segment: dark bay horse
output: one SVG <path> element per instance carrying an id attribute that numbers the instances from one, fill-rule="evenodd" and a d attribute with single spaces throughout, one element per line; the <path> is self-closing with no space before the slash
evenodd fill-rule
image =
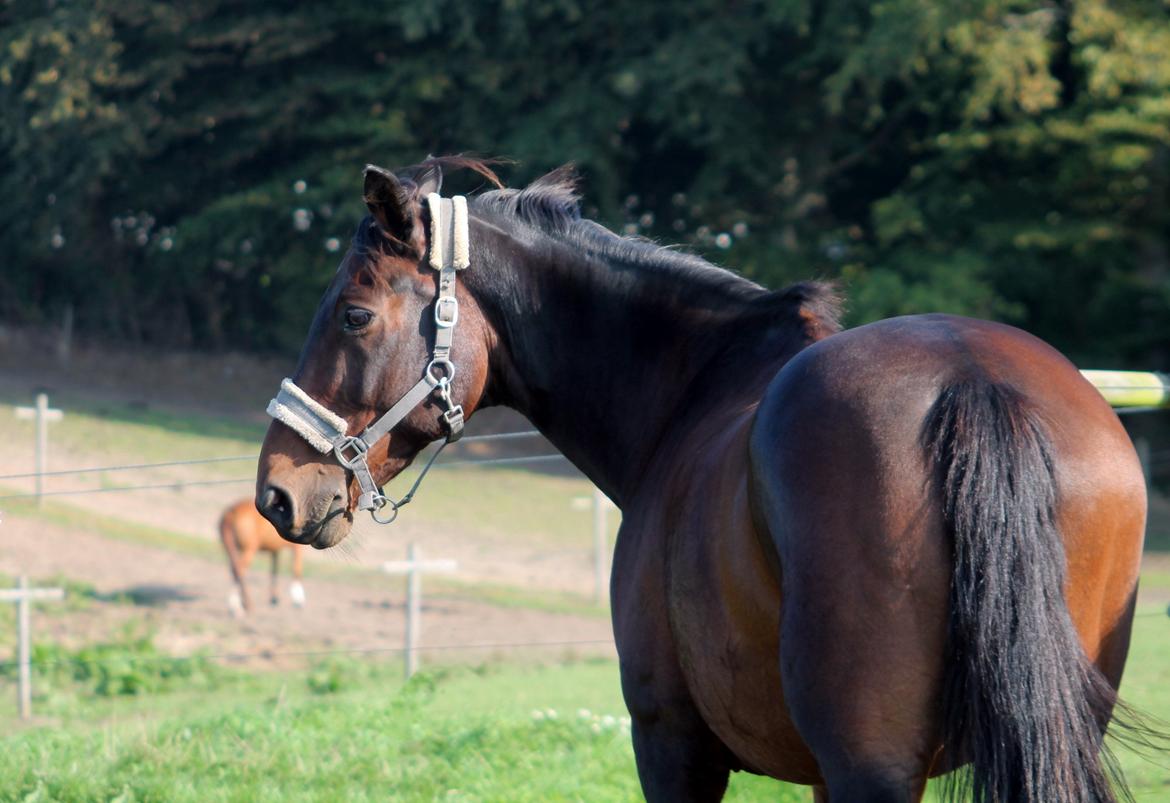
<path id="1" fill-rule="evenodd" d="M 840 332 L 832 289 L 808 282 L 775 293 L 693 256 L 617 235 L 580 216 L 572 174 L 560 169 L 522 190 L 494 189 L 470 198 L 470 267 L 458 273 L 458 325 L 448 399 L 428 396 L 364 454 L 379 484 L 397 475 L 428 443 L 449 434 L 443 413 L 503 404 L 520 410 L 609 496 L 624 514 L 611 575 L 613 620 L 640 781 L 649 801 L 719 801 L 734 769 L 814 786 L 817 799 L 838 802 L 920 800 L 927 778 L 970 764 L 969 795 L 986 803 L 1110 801 L 1116 795 L 1102 745 L 1128 649 L 1146 512 L 1145 487 L 1136 455 L 1114 412 L 1068 361 L 1046 343 L 1006 325 L 942 315 L 910 316 Z M 317 311 L 293 380 L 306 399 L 358 433 L 418 383 L 436 348 L 436 274 L 427 263 L 432 208 L 423 200 L 440 187 L 442 167 L 469 167 L 493 179 L 482 163 L 448 157 L 395 174 L 369 167 L 363 195 L 369 208 Z M 288 540 L 326 549 L 348 535 L 360 490 L 355 475 L 284 423 L 273 423 L 264 442 L 257 484 L 257 506 Z"/>

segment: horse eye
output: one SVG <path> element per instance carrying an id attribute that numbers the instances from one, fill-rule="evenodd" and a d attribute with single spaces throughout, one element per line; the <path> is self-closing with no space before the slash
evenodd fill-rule
<path id="1" fill-rule="evenodd" d="M 374 316 L 372 312 L 368 310 L 356 307 L 351 307 L 346 310 L 344 315 L 345 327 L 349 330 L 358 330 L 363 328 L 369 324 Z"/>

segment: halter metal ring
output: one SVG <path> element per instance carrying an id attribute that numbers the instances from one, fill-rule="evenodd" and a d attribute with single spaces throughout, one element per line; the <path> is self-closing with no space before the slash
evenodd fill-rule
<path id="1" fill-rule="evenodd" d="M 437 357 L 430 360 L 425 369 L 424 375 L 428 383 L 433 387 L 438 387 L 446 385 L 453 381 L 455 374 L 455 365 L 447 357 Z M 436 368 L 441 368 L 444 373 L 443 375 L 436 375 Z"/>
<path id="2" fill-rule="evenodd" d="M 370 510 L 370 514 L 374 521 L 380 524 L 389 524 L 395 521 L 399 513 L 400 506 L 391 499 L 383 495 L 379 495 L 374 501 L 375 507 Z M 390 508 L 390 513 L 388 517 L 384 519 L 378 517 L 378 512 L 386 508 Z"/>

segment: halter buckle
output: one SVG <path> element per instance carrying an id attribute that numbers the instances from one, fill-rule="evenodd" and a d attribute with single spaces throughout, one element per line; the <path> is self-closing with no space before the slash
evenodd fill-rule
<path id="1" fill-rule="evenodd" d="M 447 441 L 450 443 L 459 440 L 462 436 L 464 425 L 464 411 L 462 405 L 455 405 L 443 413 L 441 416 L 448 428 L 449 435 Z"/>
<path id="2" fill-rule="evenodd" d="M 436 301 L 434 309 L 434 319 L 437 326 L 441 328 L 451 328 L 455 326 L 458 320 L 459 314 L 459 307 L 457 298 L 453 296 L 440 296 Z"/>
<path id="3" fill-rule="evenodd" d="M 351 436 L 345 438 L 334 446 L 334 454 L 340 464 L 347 469 L 356 471 L 357 466 L 364 462 L 366 453 L 369 447 L 363 439 Z M 348 457 L 344 454 L 346 449 L 352 449 L 354 453 L 352 457 Z"/>

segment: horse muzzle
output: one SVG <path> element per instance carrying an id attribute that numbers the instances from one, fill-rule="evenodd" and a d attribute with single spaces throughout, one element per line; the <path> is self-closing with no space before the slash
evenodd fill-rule
<path id="1" fill-rule="evenodd" d="M 352 526 L 353 517 L 348 508 L 349 487 L 345 470 L 309 451 L 295 434 L 274 421 L 266 438 L 258 468 L 255 502 L 257 510 L 268 520 L 285 540 L 322 549 L 335 545 L 345 538 Z"/>
<path id="2" fill-rule="evenodd" d="M 344 496 L 317 493 L 310 497 L 304 514 L 300 513 L 301 506 L 295 501 L 295 497 L 278 484 L 266 484 L 257 494 L 256 505 L 259 512 L 275 527 L 282 538 L 293 543 L 309 545 L 317 549 L 324 549 L 334 546 L 347 536 L 352 526 L 352 515 L 348 513 Z"/>

